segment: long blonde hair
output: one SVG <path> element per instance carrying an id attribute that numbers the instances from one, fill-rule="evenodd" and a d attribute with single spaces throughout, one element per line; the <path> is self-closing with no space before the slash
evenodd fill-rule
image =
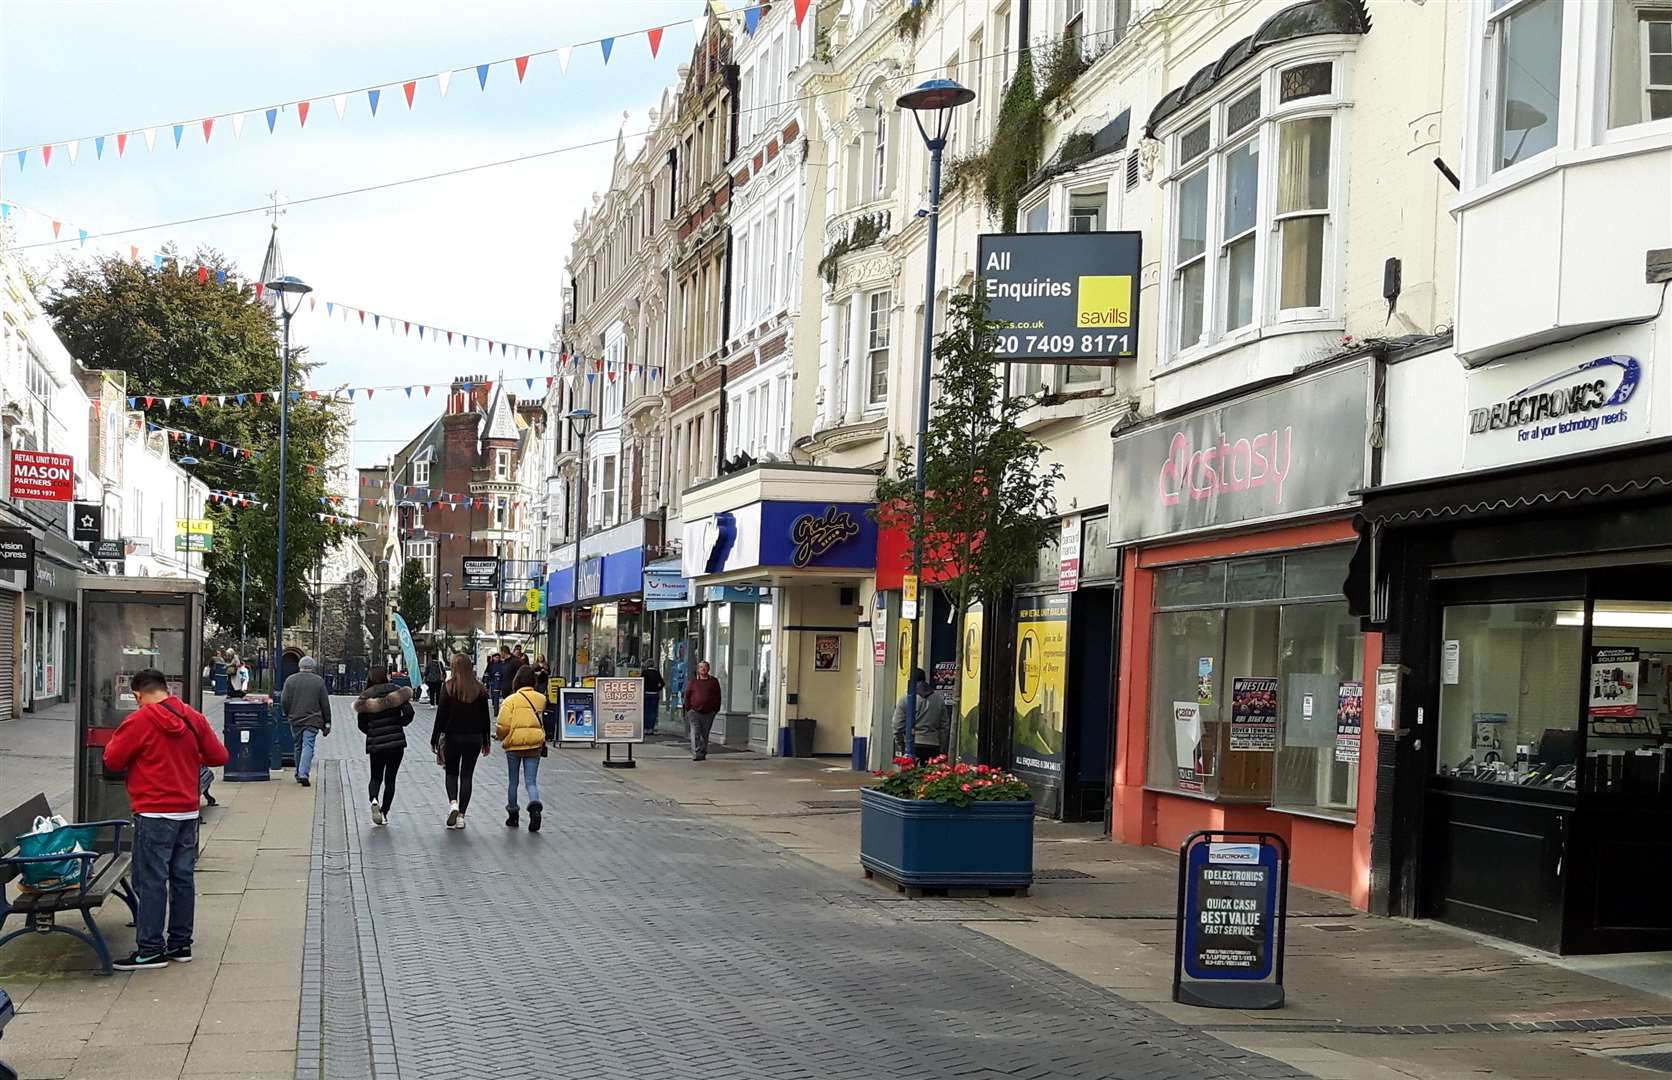
<path id="1" fill-rule="evenodd" d="M 485 691 L 482 684 L 475 675 L 470 659 L 464 653 L 455 653 L 450 662 L 450 677 L 447 682 L 446 692 L 456 700 L 465 703 L 472 703 L 482 696 Z"/>

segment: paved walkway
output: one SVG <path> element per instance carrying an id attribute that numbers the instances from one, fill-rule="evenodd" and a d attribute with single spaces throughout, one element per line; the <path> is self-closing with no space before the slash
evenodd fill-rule
<path id="1" fill-rule="evenodd" d="M 75 707 L 73 703 L 63 703 L 0 722 L 0 802 L 7 802 L 0 812 L 10 809 L 19 799 L 5 800 L 10 793 L 22 792 L 24 797 L 42 791 L 55 811 L 62 807 L 67 815 L 71 806 L 73 791 L 72 767 L 75 738 Z"/>

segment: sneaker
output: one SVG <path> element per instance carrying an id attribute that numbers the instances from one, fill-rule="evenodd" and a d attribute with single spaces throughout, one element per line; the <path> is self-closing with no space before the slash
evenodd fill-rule
<path id="1" fill-rule="evenodd" d="M 387 819 L 379 804 L 374 802 L 371 806 L 371 819 L 374 826 L 382 826 L 387 823 Z"/>
<path id="2" fill-rule="evenodd" d="M 508 807 L 508 814 L 506 822 L 506 826 L 512 828 L 517 828 L 519 824 L 519 810 L 515 807 Z"/>
<path id="3" fill-rule="evenodd" d="M 177 963 L 191 963 L 193 958 L 191 945 L 178 948 L 165 949 L 164 956 L 167 960 Z"/>
<path id="4" fill-rule="evenodd" d="M 533 801 L 528 804 L 529 820 L 528 830 L 532 833 L 540 831 L 543 806 L 540 801 Z"/>
<path id="5" fill-rule="evenodd" d="M 457 802 L 452 802 L 446 820 L 446 827 L 451 829 L 459 827 L 460 811 Z"/>
<path id="6" fill-rule="evenodd" d="M 160 952 L 149 955 L 141 955 L 137 950 L 129 955 L 113 962 L 113 968 L 125 971 L 138 971 L 162 968 L 168 966 L 169 960 L 166 952 Z"/>
<path id="7" fill-rule="evenodd" d="M 209 794 L 205 794 L 204 797 L 206 806 L 211 807 L 217 807 L 219 804 L 213 795 Z"/>
<path id="8" fill-rule="evenodd" d="M 457 829 L 462 830 L 466 828 L 466 821 L 464 813 L 460 812 L 456 826 Z"/>
<path id="9" fill-rule="evenodd" d="M 311 787 L 311 782 L 309 778 L 304 776 L 297 779 L 297 783 L 301 786 L 306 787 Z"/>

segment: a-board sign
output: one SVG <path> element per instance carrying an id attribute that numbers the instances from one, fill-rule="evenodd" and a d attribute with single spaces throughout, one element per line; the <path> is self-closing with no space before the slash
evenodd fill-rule
<path id="1" fill-rule="evenodd" d="M 1188 837 L 1181 848 L 1178 923 L 1175 950 L 1174 1001 L 1186 1004 L 1214 1008 L 1269 1009 L 1283 1005 L 1283 955 L 1287 884 L 1287 846 L 1276 834 L 1200 832 Z"/>
<path id="2" fill-rule="evenodd" d="M 596 680 L 594 689 L 598 730 L 597 741 L 607 743 L 639 743 L 644 741 L 643 678 L 601 677 Z"/>
<path id="3" fill-rule="evenodd" d="M 566 688 L 561 691 L 561 707 L 559 742 L 594 742 L 597 738 L 596 713 L 594 707 L 594 691 L 590 688 Z"/>

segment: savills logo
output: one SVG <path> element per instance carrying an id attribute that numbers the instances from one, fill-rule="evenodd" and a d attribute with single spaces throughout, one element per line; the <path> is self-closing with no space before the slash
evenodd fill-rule
<path id="1" fill-rule="evenodd" d="M 1632 399 L 1642 378 L 1641 364 L 1635 357 L 1612 354 L 1579 364 L 1530 385 L 1494 404 L 1470 411 L 1469 434 L 1476 435 L 1502 430 L 1523 428 L 1548 422 L 1559 424 L 1562 429 L 1577 424 L 1594 429 L 1599 418 L 1588 415 L 1623 406 Z"/>

